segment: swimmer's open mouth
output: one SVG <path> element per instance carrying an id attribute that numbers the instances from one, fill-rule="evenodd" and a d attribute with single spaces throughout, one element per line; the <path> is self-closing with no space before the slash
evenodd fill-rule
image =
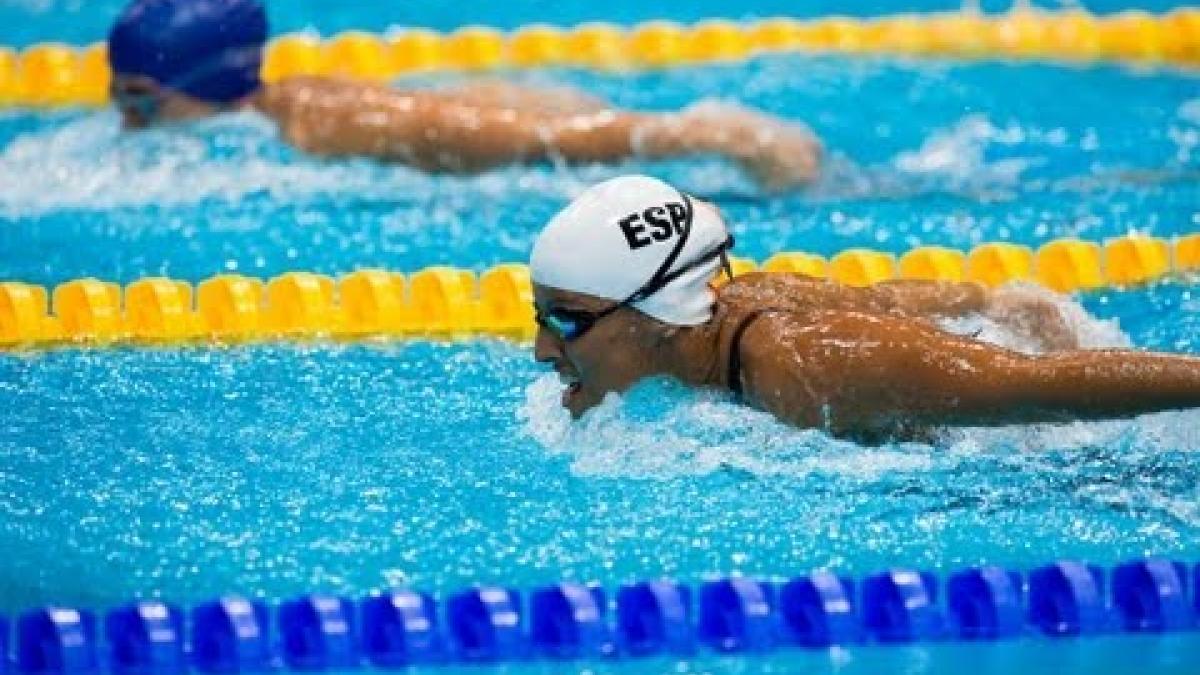
<path id="1" fill-rule="evenodd" d="M 581 385 L 578 376 L 560 371 L 558 371 L 560 381 L 565 387 L 562 394 L 562 404 L 567 407 L 569 399 L 578 393 L 581 389 Z"/>

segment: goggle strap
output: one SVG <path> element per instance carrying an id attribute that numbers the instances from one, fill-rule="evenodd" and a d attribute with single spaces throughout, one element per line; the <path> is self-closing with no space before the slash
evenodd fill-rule
<path id="1" fill-rule="evenodd" d="M 651 295 L 690 271 L 706 263 L 719 256 L 723 270 L 732 279 L 732 270 L 726 253 L 734 244 L 733 236 L 729 236 L 726 240 L 713 249 L 693 261 L 666 275 L 659 280 L 655 287 L 650 290 L 646 297 Z"/>

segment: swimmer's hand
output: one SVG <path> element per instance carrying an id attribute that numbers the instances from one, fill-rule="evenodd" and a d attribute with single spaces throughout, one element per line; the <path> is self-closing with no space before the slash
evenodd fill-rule
<path id="1" fill-rule="evenodd" d="M 1024 337 L 1040 344 L 1045 352 L 1072 350 L 1079 347 L 1077 335 L 1047 291 L 1019 286 L 997 288 L 989 294 L 983 314 L 991 319 Z"/>

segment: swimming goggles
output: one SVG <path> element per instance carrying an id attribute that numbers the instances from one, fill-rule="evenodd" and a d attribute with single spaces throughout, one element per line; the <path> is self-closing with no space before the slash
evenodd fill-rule
<path id="1" fill-rule="evenodd" d="M 160 91 L 129 91 L 118 87 L 114 84 L 110 88 L 110 96 L 117 108 L 132 110 L 143 122 L 150 123 L 157 119 L 161 112 L 164 104 L 164 94 Z"/>
<path id="2" fill-rule="evenodd" d="M 597 312 L 564 308 L 553 309 L 544 313 L 535 306 L 535 320 L 538 325 L 552 332 L 565 342 L 577 340 L 589 331 L 601 320 L 623 307 L 629 306 L 646 299 L 686 273 L 719 257 L 723 269 L 728 277 L 732 279 L 732 271 L 727 253 L 734 245 L 734 238 L 730 235 L 722 242 L 692 261 L 673 271 L 669 271 L 683 249 L 689 236 L 694 214 L 694 206 L 687 194 L 681 192 L 685 207 L 685 219 L 680 237 L 674 248 L 651 278 L 641 287 L 625 299 Z"/>

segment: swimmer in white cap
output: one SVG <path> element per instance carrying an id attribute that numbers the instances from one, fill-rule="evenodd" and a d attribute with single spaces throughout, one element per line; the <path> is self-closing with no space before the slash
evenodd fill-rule
<path id="1" fill-rule="evenodd" d="M 623 391 L 647 376 L 669 376 L 691 385 L 724 389 L 794 425 L 869 439 L 907 437 L 936 424 L 989 425 L 1128 416 L 1161 410 L 1200 407 L 1200 358 L 1120 350 L 1080 351 L 1057 308 L 1040 296 L 1020 289 L 990 290 L 976 283 L 894 281 L 860 289 L 794 274 L 746 274 L 716 288 L 714 284 L 733 241 L 718 210 L 648 176 L 626 176 L 594 185 L 551 220 L 534 244 L 531 261 L 537 316 L 536 359 L 552 365 L 566 384 L 562 402 L 577 417 L 609 393 Z M 933 319 L 978 313 L 1027 329 L 1053 353 L 1037 356 L 1025 355 L 938 329 Z"/>
<path id="2" fill-rule="evenodd" d="M 202 117 L 229 110 L 254 109 L 276 122 L 283 137 L 301 149 L 321 156 L 362 156 L 407 164 L 429 171 L 474 172 L 505 164 L 551 160 L 571 162 L 608 162 L 633 157 L 658 158 L 705 154 L 725 157 L 743 166 L 768 190 L 782 190 L 810 181 L 817 172 L 821 150 L 813 136 L 802 127 L 733 104 L 706 102 L 675 112 L 656 113 L 622 110 L 606 102 L 569 90 L 532 88 L 498 82 L 480 82 L 444 89 L 403 89 L 330 77 L 291 77 L 271 84 L 261 82 L 259 75 L 268 32 L 266 13 L 261 0 L 131 0 L 110 30 L 108 55 L 114 74 L 111 93 L 128 129 Z"/>

